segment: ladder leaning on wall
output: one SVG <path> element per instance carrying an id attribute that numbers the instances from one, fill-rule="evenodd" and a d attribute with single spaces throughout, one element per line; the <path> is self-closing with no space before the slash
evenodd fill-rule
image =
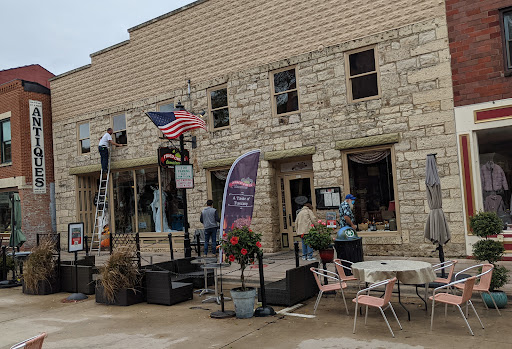
<path id="1" fill-rule="evenodd" d="M 108 159 L 108 168 L 106 172 L 101 168 L 98 191 L 97 195 L 95 215 L 93 232 L 90 247 L 90 253 L 98 251 L 96 252 L 99 257 L 101 250 L 101 238 L 104 226 L 105 218 L 105 214 L 107 213 L 108 193 L 110 175 L 111 153 L 111 148 L 109 145 L 108 150 L 109 154 Z"/>

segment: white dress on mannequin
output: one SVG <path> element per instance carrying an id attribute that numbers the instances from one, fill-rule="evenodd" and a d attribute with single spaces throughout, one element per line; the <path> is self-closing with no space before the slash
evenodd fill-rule
<path id="1" fill-rule="evenodd" d="M 154 198 L 151 204 L 150 205 L 152 209 L 153 215 L 153 220 L 155 224 L 155 232 L 162 232 L 160 216 L 161 208 L 162 206 L 165 207 L 166 195 L 165 191 L 162 195 L 162 205 L 160 205 L 160 194 L 158 189 L 154 189 Z M 163 222 L 164 230 L 162 231 L 166 232 L 171 231 L 171 230 L 168 225 L 167 219 L 165 213 L 163 216 Z"/>

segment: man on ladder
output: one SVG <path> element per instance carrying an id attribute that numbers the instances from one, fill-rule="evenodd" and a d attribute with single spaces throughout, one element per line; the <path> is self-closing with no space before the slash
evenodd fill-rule
<path id="1" fill-rule="evenodd" d="M 108 169 L 109 153 L 109 148 L 108 150 L 109 144 L 111 144 L 120 147 L 124 144 L 120 144 L 113 141 L 111 134 L 113 133 L 113 129 L 112 128 L 108 128 L 106 133 L 100 138 L 98 149 L 101 157 L 101 164 L 103 172 L 107 173 Z"/>

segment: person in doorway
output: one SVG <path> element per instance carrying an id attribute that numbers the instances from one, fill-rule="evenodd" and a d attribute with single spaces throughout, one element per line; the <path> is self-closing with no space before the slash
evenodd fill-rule
<path id="1" fill-rule="evenodd" d="M 124 144 L 120 144 L 113 141 L 111 134 L 113 133 L 113 129 L 112 128 L 108 128 L 106 133 L 100 138 L 98 149 L 100 154 L 102 170 L 104 171 L 108 171 L 108 163 L 109 155 L 108 151 L 109 144 L 114 145 L 120 147 Z"/>
<path id="2" fill-rule="evenodd" d="M 204 229 L 204 253 L 207 257 L 208 253 L 209 240 L 211 239 L 212 243 L 212 251 L 215 256 L 217 252 L 216 247 L 216 238 L 218 227 L 218 223 L 220 220 L 217 211 L 213 206 L 213 200 L 207 200 L 207 207 L 202 210 L 200 218 L 200 222 L 203 223 Z"/>
<path id="3" fill-rule="evenodd" d="M 313 207 L 311 203 L 307 201 L 297 215 L 295 223 L 297 236 L 300 236 L 302 241 L 302 253 L 303 251 L 302 259 L 312 261 L 317 260 L 313 256 L 313 249 L 309 246 L 305 244 L 304 239 L 304 235 L 308 234 L 311 227 L 317 220 L 313 211 Z"/>
<path id="4" fill-rule="evenodd" d="M 353 212 L 353 208 L 355 203 L 356 197 L 351 194 L 347 194 L 344 201 L 340 204 L 339 208 L 340 218 L 340 229 L 347 226 L 351 227 L 356 232 L 355 218 Z"/>

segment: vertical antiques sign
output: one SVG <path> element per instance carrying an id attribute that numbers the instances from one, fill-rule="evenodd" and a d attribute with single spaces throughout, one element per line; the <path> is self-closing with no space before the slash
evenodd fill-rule
<path id="1" fill-rule="evenodd" d="M 43 120 L 42 102 L 38 101 L 29 100 L 30 123 L 31 131 L 31 144 L 32 172 L 33 192 L 37 194 L 46 194 L 46 183 L 44 151 Z"/>

